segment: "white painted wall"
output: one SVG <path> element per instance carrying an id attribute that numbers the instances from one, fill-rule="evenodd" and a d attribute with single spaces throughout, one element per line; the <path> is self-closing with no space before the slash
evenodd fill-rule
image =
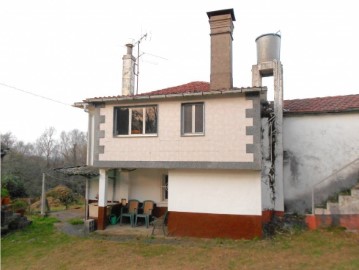
<path id="1" fill-rule="evenodd" d="M 97 196 L 99 188 L 99 179 L 97 178 L 91 178 L 93 179 L 89 180 L 89 199 L 92 200 L 97 200 L 96 196 Z"/>
<path id="2" fill-rule="evenodd" d="M 138 169 L 130 173 L 130 182 L 129 195 L 129 199 L 136 199 L 140 201 L 148 200 L 152 200 L 158 203 L 162 202 L 161 193 L 162 178 L 167 172 L 166 170 L 146 169 Z"/>
<path id="3" fill-rule="evenodd" d="M 262 134 L 261 135 L 262 139 L 261 143 L 262 161 L 262 168 L 261 173 L 262 181 L 261 179 L 262 201 L 262 210 L 274 209 L 280 211 L 277 209 L 275 209 L 275 202 L 272 200 L 273 196 L 273 192 L 270 187 L 270 177 L 269 179 L 270 169 L 272 164 L 271 160 L 272 158 L 271 149 L 270 131 L 272 127 L 268 122 L 268 118 L 261 118 L 261 130 Z M 276 194 L 276 196 L 284 196 L 283 191 L 282 194 Z"/>
<path id="4" fill-rule="evenodd" d="M 169 170 L 169 196 L 168 205 L 169 211 L 222 214 L 245 215 L 261 215 L 261 178 L 260 171 L 242 171 L 208 170 Z"/>
<path id="5" fill-rule="evenodd" d="M 121 172 L 117 178 L 115 182 L 115 186 L 114 201 L 118 201 L 120 202 L 122 198 L 131 199 L 136 199 L 140 201 L 149 200 L 155 201 L 158 205 L 165 206 L 168 204 L 162 201 L 162 196 L 161 191 L 162 179 L 163 175 L 167 174 L 167 170 L 147 169 L 138 169 L 131 172 L 125 172 L 125 174 L 128 174 L 128 177 Z M 99 178 L 94 178 L 89 181 L 89 199 L 96 200 L 96 196 L 99 191 Z M 110 201 L 112 200 L 113 189 L 114 185 L 114 179 L 108 177 L 107 190 L 107 200 Z M 125 181 L 127 183 L 122 183 Z"/>
<path id="6" fill-rule="evenodd" d="M 252 100 L 246 100 L 244 96 L 230 96 L 232 97 L 214 98 L 205 98 L 186 100 L 186 102 L 204 102 L 205 106 L 205 136 L 201 136 L 181 137 L 181 104 L 183 100 L 171 101 L 167 100 L 163 101 L 156 101 L 150 104 L 158 104 L 158 136 L 154 137 L 131 137 L 123 138 L 113 137 L 113 115 L 114 105 L 108 105 L 104 108 L 101 108 L 100 114 L 105 116 L 105 123 L 100 124 L 100 129 L 105 131 L 105 138 L 100 138 L 100 145 L 105 147 L 105 154 L 100 154 L 99 159 L 103 161 L 121 160 L 122 161 L 191 161 L 246 162 L 253 162 L 253 153 L 246 153 L 246 144 L 253 144 L 253 136 L 246 134 L 246 126 L 253 126 L 253 119 L 245 116 L 246 109 L 252 108 L 253 104 Z"/>
<path id="7" fill-rule="evenodd" d="M 96 196 L 99 194 L 99 178 L 92 178 L 89 182 L 89 199 L 92 200 L 97 200 Z M 107 200 L 110 201 L 112 200 L 113 182 L 113 180 L 112 179 L 108 179 L 107 190 Z"/>
<path id="8" fill-rule="evenodd" d="M 286 151 L 284 162 L 284 184 L 285 204 L 288 210 L 301 212 L 310 207 L 311 201 L 310 195 L 312 185 L 316 183 L 353 160 L 359 156 L 359 113 L 337 113 L 333 114 L 308 115 L 298 116 L 286 116 L 284 119 L 284 151 Z M 340 179 L 344 181 L 347 179 Z"/>

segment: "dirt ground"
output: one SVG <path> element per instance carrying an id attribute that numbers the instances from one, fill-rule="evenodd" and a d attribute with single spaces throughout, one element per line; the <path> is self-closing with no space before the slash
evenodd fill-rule
<path id="1" fill-rule="evenodd" d="M 107 225 L 106 230 L 98 230 L 90 234 L 86 229 L 84 224 L 74 225 L 70 224 L 69 221 L 70 219 L 77 218 L 84 219 L 84 209 L 78 208 L 80 209 L 71 209 L 60 211 L 52 212 L 49 216 L 55 217 L 61 221 L 55 224 L 55 227 L 62 232 L 73 236 L 98 238 L 103 239 L 120 242 L 125 242 L 133 240 L 133 239 L 146 238 L 151 236 L 153 227 L 146 228 L 143 223 L 136 227 L 132 227 L 128 224 L 124 224 L 119 227 L 119 224 L 111 225 Z M 154 234 L 158 240 L 165 238 L 170 238 L 164 236 L 162 231 L 155 229 Z"/>

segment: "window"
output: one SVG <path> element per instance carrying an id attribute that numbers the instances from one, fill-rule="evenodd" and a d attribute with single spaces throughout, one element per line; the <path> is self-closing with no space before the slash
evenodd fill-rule
<path id="1" fill-rule="evenodd" d="M 189 104 L 182 104 L 182 135 L 204 134 L 204 104 L 202 103 L 191 103 Z"/>
<path id="2" fill-rule="evenodd" d="M 114 135 L 157 135 L 157 106 L 153 105 L 152 106 L 136 107 L 114 107 Z"/>
<path id="3" fill-rule="evenodd" d="M 161 188 L 162 200 L 163 201 L 169 200 L 168 199 L 168 175 L 163 175 Z"/>

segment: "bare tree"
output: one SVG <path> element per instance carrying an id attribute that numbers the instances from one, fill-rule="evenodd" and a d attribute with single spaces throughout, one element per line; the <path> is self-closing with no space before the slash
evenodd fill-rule
<path id="1" fill-rule="evenodd" d="M 64 164 L 73 166 L 82 165 L 86 163 L 87 140 L 85 133 L 75 129 L 69 132 L 61 132 L 60 137 L 60 147 L 61 155 L 64 157 Z"/>
<path id="2" fill-rule="evenodd" d="M 41 190 L 41 176 L 45 168 L 51 172 L 51 169 L 66 166 L 71 166 L 82 165 L 86 163 L 87 140 L 87 134 L 76 129 L 69 132 L 61 132 L 60 138 L 55 138 L 56 132 L 54 128 L 50 127 L 44 131 L 35 143 L 25 143 L 16 139 L 11 133 L 0 134 L 1 138 L 1 150 L 9 149 L 2 154 L 1 167 L 1 178 L 19 186 L 23 185 L 28 195 L 33 196 L 39 195 Z M 60 184 L 64 184 L 76 192 L 83 192 L 84 186 L 82 181 L 76 181 L 76 177 L 65 177 L 62 175 L 57 178 L 52 179 L 48 182 L 49 188 Z"/>
<path id="3" fill-rule="evenodd" d="M 43 132 L 41 136 L 37 139 L 36 144 L 38 155 L 45 157 L 46 161 L 46 168 L 50 168 L 50 163 L 51 157 L 56 157 L 57 143 L 54 137 L 56 132 L 55 128 L 54 127 L 50 127 Z"/>
<path id="4" fill-rule="evenodd" d="M 4 134 L 0 134 L 1 140 L 1 142 L 2 146 L 8 148 L 12 148 L 16 141 L 16 139 L 14 135 L 10 132 L 8 132 Z"/>

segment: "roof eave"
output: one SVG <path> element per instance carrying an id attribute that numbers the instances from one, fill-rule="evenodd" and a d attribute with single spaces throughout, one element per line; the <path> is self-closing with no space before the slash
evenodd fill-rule
<path id="1" fill-rule="evenodd" d="M 74 104 L 91 103 L 104 103 L 109 102 L 132 101 L 143 101 L 147 100 L 175 98 L 187 97 L 195 97 L 207 95 L 228 95 L 232 94 L 251 93 L 265 91 L 267 91 L 267 87 L 255 87 L 253 88 L 250 87 L 246 88 L 238 88 L 227 90 L 222 90 L 204 91 L 194 92 L 176 93 L 172 94 L 150 95 L 126 96 L 111 97 L 101 98 L 94 98 L 86 99 L 85 102 L 79 103 Z"/>
<path id="2" fill-rule="evenodd" d="M 340 113 L 344 113 L 359 112 L 359 108 L 349 108 L 351 109 L 337 110 L 332 110 L 314 111 L 291 111 L 285 110 L 282 112 L 286 115 L 296 115 L 313 114 L 323 114 Z"/>

